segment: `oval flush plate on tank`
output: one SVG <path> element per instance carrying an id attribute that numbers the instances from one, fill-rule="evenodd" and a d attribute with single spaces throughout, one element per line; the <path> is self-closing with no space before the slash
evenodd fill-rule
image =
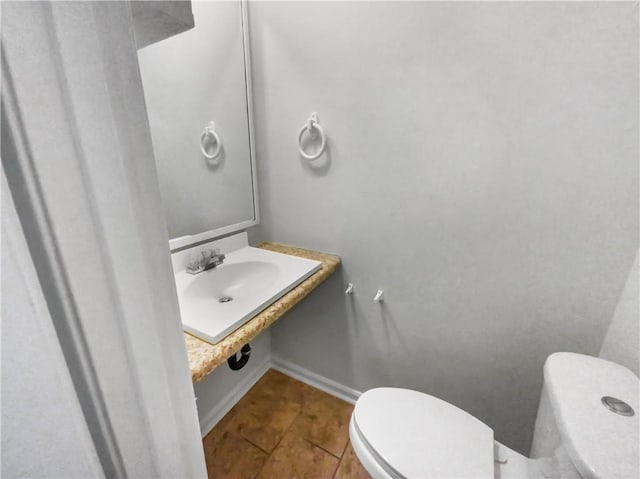
<path id="1" fill-rule="evenodd" d="M 601 400 L 605 407 L 606 407 L 611 411 L 617 414 L 625 416 L 633 416 L 635 413 L 632 407 L 625 402 L 619 399 L 613 397 L 607 396 L 602 396 Z"/>

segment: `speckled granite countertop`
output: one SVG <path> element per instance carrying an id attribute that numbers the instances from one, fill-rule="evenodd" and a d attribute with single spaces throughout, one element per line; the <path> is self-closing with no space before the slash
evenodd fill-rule
<path id="1" fill-rule="evenodd" d="M 258 314 L 217 344 L 213 345 L 203 341 L 187 333 L 184 333 L 187 351 L 192 375 L 192 381 L 196 383 L 201 381 L 234 353 L 240 350 L 242 346 L 255 338 L 336 271 L 340 263 L 340 258 L 337 256 L 271 242 L 262 242 L 255 247 L 323 262 L 321 269 L 308 278 L 295 288 Z"/>

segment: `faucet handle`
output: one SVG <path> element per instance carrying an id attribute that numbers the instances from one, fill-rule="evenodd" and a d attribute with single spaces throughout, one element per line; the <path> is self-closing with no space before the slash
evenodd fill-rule
<path id="1" fill-rule="evenodd" d="M 218 265 L 222 264 L 222 263 L 226 257 L 225 255 L 220 252 L 220 248 L 215 248 L 213 257 L 212 258 L 217 266 Z"/>
<path id="2" fill-rule="evenodd" d="M 203 270 L 204 269 L 203 256 L 192 253 L 189 257 L 189 259 L 186 267 L 186 271 L 191 274 L 194 274 Z"/>
<path id="3" fill-rule="evenodd" d="M 189 258 L 186 269 L 187 273 L 194 274 L 213 268 L 221 264 L 225 258 L 225 255 L 220 253 L 220 248 L 206 248 L 199 251 L 199 253 L 194 251 Z"/>

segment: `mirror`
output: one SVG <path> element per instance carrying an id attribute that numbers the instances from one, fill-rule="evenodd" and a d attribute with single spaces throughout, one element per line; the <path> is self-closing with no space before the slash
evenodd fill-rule
<path id="1" fill-rule="evenodd" d="M 252 116 L 247 11 L 246 4 L 240 1 L 228 2 L 192 1 L 191 5 L 194 27 L 139 49 L 138 56 L 162 199 L 172 251 L 196 243 L 258 224 L 258 215 Z"/>

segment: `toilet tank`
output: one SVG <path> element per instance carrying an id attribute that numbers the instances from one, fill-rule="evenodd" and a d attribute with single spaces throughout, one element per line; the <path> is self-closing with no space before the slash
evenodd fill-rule
<path id="1" fill-rule="evenodd" d="M 531 454 L 531 458 L 536 460 L 545 477 L 572 478 L 624 479 L 639 477 L 639 406 L 638 393 L 640 382 L 637 376 L 627 368 L 603 359 L 572 353 L 555 353 L 547 358 L 544 368 L 544 382 L 536 421 Z"/>

